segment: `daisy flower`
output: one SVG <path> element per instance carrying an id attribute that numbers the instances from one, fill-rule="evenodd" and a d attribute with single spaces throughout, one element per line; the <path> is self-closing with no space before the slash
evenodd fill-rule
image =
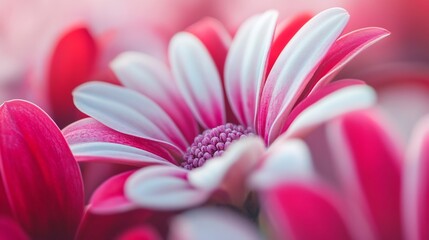
<path id="1" fill-rule="evenodd" d="M 242 24 L 233 39 L 220 23 L 211 19 L 206 19 L 173 36 L 169 48 L 169 66 L 146 55 L 135 53 L 122 53 L 111 65 L 123 87 L 100 82 L 92 82 L 81 85 L 74 92 L 74 101 L 77 108 L 91 117 L 72 124 L 63 131 L 76 158 L 81 161 L 104 161 L 145 167 L 137 171 L 120 175 L 106 182 L 93 196 L 92 207 L 102 211 L 124 210 L 139 206 L 154 209 L 182 209 L 211 201 L 241 206 L 247 195 L 246 178 L 257 163 L 267 147 L 279 139 L 287 139 L 300 136 L 313 127 L 341 113 L 370 106 L 375 100 L 374 91 L 358 80 L 346 80 L 329 83 L 338 71 L 353 57 L 366 47 L 388 35 L 386 30 L 378 28 L 367 28 L 341 35 L 350 15 L 342 8 L 331 8 L 312 17 L 302 15 L 277 25 L 277 12 L 270 11 L 251 17 Z"/>

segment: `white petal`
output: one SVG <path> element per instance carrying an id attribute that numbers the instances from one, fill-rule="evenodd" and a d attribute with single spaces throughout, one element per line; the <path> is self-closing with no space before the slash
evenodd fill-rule
<path id="1" fill-rule="evenodd" d="M 269 11 L 261 15 L 256 16 L 247 20 L 239 29 L 235 37 L 228 54 L 225 67 L 225 85 L 227 96 L 233 111 L 241 123 L 247 126 L 254 126 L 257 106 L 264 77 L 270 49 L 274 34 L 278 13 L 274 11 Z"/>
<path id="2" fill-rule="evenodd" d="M 262 239 L 257 230 L 256 226 L 253 226 L 248 220 L 230 211 L 220 208 L 206 208 L 202 209 L 199 209 L 184 213 L 173 219 L 169 236 L 170 240 L 184 239 L 189 240 L 198 240 L 202 239 L 207 240 L 216 240 L 220 239 L 225 240 L 235 240 L 239 239 L 254 240 Z"/>
<path id="3" fill-rule="evenodd" d="M 353 86 L 346 87 L 331 93 L 307 108 L 297 116 L 285 133 L 278 138 L 290 138 L 296 136 L 298 136 L 304 132 L 328 120 L 345 113 L 356 110 L 371 107 L 376 101 L 376 93 L 372 88 L 366 85 L 351 85 Z"/>
<path id="4" fill-rule="evenodd" d="M 287 116 L 300 94 L 325 55 L 329 49 L 341 33 L 348 21 L 349 15 L 344 9 L 338 8 L 333 8 L 322 12 L 315 16 L 302 27 L 290 41 L 283 50 L 274 64 L 272 69 L 269 75 L 261 97 L 261 104 L 258 119 L 265 118 L 264 131 L 260 134 L 264 134 L 267 142 L 271 142 L 279 132 Z"/>
<path id="5" fill-rule="evenodd" d="M 86 142 L 84 143 L 75 144 L 69 145 L 72 151 L 74 156 L 78 158 L 81 157 L 91 157 L 103 159 L 107 162 L 112 162 L 135 165 L 143 165 L 155 164 L 175 166 L 171 162 L 156 155 L 147 151 L 137 148 L 125 145 L 113 143 L 105 142 Z"/>
<path id="6" fill-rule="evenodd" d="M 206 128 L 213 128 L 225 123 L 225 110 L 223 93 L 220 76 L 215 64 L 208 51 L 200 40 L 190 33 L 183 32 L 175 35 L 171 41 L 170 46 L 170 57 L 172 70 L 175 77 L 178 81 L 179 88 L 184 98 L 198 122 Z"/>
<path id="7" fill-rule="evenodd" d="M 202 191 L 191 186 L 188 182 L 186 178 L 188 171 L 180 167 L 158 166 L 144 168 L 138 171 L 128 178 L 125 187 L 125 194 L 130 200 L 145 208 L 161 210 L 178 210 L 199 205 L 205 202 L 209 198 L 210 192 Z"/>
<path id="8" fill-rule="evenodd" d="M 303 141 L 295 139 L 283 141 L 276 141 L 270 148 L 267 156 L 262 166 L 253 173 L 249 183 L 251 187 L 260 190 L 272 187 L 278 184 L 291 180 L 304 180 L 311 179 L 314 175 L 314 170 L 311 157 L 310 152 L 307 146 Z"/>
<path id="9" fill-rule="evenodd" d="M 98 82 L 91 82 L 79 86 L 73 93 L 75 105 L 78 109 L 107 126 L 117 131 L 127 134 L 173 145 L 177 145 L 182 149 L 186 149 L 187 143 L 180 131 L 168 115 L 155 103 L 146 97 L 132 90 L 106 83 Z"/>

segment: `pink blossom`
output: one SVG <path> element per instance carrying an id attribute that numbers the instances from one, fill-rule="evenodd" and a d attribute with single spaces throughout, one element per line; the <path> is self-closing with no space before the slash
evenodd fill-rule
<path id="1" fill-rule="evenodd" d="M 74 101 L 78 109 L 92 117 L 79 121 L 63 130 L 76 158 L 80 161 L 103 161 L 145 167 L 128 175 L 123 175 L 105 183 L 94 196 L 106 196 L 90 200 L 94 211 L 125 211 L 141 206 L 148 208 L 169 210 L 186 208 L 210 201 L 240 206 L 247 197 L 246 179 L 249 173 L 258 163 L 266 147 L 278 139 L 286 139 L 303 135 L 308 130 L 329 119 L 347 111 L 368 107 L 374 102 L 374 92 L 360 81 L 348 80 L 329 83 L 333 76 L 353 57 L 366 47 L 388 35 L 386 30 L 375 28 L 360 29 L 341 36 L 348 19 L 348 12 L 339 8 L 333 8 L 322 12 L 314 17 L 298 16 L 276 28 L 277 12 L 271 11 L 251 17 L 241 26 L 232 40 L 227 31 L 215 20 L 207 19 L 174 36 L 169 45 L 170 67 L 150 56 L 136 53 L 123 53 L 111 63 L 113 70 L 123 86 L 94 82 L 84 84 L 74 91 Z M 125 184 L 123 191 L 119 190 L 111 196 L 109 188 Z"/>

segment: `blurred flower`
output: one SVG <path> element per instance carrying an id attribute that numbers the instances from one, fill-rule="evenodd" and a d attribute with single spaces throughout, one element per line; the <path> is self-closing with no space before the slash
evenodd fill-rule
<path id="1" fill-rule="evenodd" d="M 119 202 L 111 202 L 110 211 L 129 209 L 137 205 L 157 209 L 180 209 L 201 204 L 211 199 L 216 202 L 240 206 L 246 198 L 248 190 L 244 187 L 246 176 L 256 163 L 264 151 L 263 140 L 250 136 L 259 135 L 268 146 L 278 137 L 288 138 L 304 134 L 307 130 L 343 112 L 366 107 L 374 103 L 373 91 L 358 81 L 347 80 L 329 84 L 329 80 L 340 70 L 342 66 L 360 51 L 388 34 L 385 30 L 377 28 L 362 29 L 339 37 L 349 18 L 346 10 L 335 8 L 324 11 L 308 21 L 308 17 L 300 16 L 281 26 L 275 35 L 277 14 L 272 11 L 252 17 L 242 25 L 229 47 L 230 37 L 218 22 L 208 19 L 190 27 L 188 31 L 177 34 L 170 43 L 171 72 L 163 63 L 148 56 L 134 53 L 126 53 L 118 57 L 111 65 L 124 87 L 98 82 L 83 84 L 74 93 L 75 104 L 83 112 L 94 118 L 79 121 L 63 130 L 76 158 L 82 161 L 105 161 L 140 166 L 155 165 L 106 183 L 112 185 L 125 184 L 125 196 L 115 195 Z M 230 143 L 245 136 L 249 137 L 234 144 L 229 148 Z M 106 184 L 100 189 L 110 189 Z"/>
<path id="2" fill-rule="evenodd" d="M 42 110 L 30 103 L 18 100 L 14 100 L 3 104 L 0 108 L 0 221 L 0 239 L 73 239 L 83 214 L 84 206 L 83 186 L 78 166 L 65 140 L 57 126 Z"/>
<path id="3" fill-rule="evenodd" d="M 331 168 L 330 175 L 327 179 L 325 173 L 319 173 L 318 178 L 309 179 L 305 181 L 280 184 L 265 190 L 261 197 L 262 207 L 278 239 L 397 239 L 427 239 L 429 235 L 427 225 L 429 217 L 427 204 L 429 193 L 428 189 L 429 173 L 427 153 L 429 134 L 429 118 L 425 118 L 416 126 L 413 137 L 405 154 L 395 135 L 389 129 L 389 124 L 374 110 L 366 110 L 347 114 L 329 123 L 326 129 L 327 139 L 333 155 L 331 160 L 325 159 L 324 165 Z M 333 178 L 336 184 L 331 184 Z"/>

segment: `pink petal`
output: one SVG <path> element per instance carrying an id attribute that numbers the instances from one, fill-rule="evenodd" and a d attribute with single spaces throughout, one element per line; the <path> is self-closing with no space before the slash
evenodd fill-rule
<path id="1" fill-rule="evenodd" d="M 293 106 L 312 75 L 334 42 L 341 33 L 347 22 L 349 16 L 347 12 L 340 8 L 332 8 L 320 13 L 307 22 L 290 41 L 281 53 L 268 76 L 267 81 L 262 93 L 257 122 L 257 130 L 259 134 L 263 136 L 266 142 L 271 142 L 277 137 L 282 126 Z"/>
<path id="2" fill-rule="evenodd" d="M 52 113 L 56 122 L 62 127 L 77 119 L 80 116 L 73 103 L 73 99 L 71 94 L 74 88 L 88 80 L 96 62 L 98 53 L 97 45 L 86 27 L 77 27 L 64 34 L 59 40 L 56 46 L 50 61 L 50 67 L 48 75 L 48 81 L 49 99 L 52 109 Z"/>
<path id="3" fill-rule="evenodd" d="M 429 199 L 429 126 L 429 119 L 426 115 L 419 123 L 415 129 L 413 136 L 408 149 L 407 161 L 404 162 L 405 167 L 402 197 L 403 202 L 402 207 L 404 228 L 407 239 L 417 239 L 421 240 L 429 238 L 429 231 L 428 227 L 429 221 L 429 208 L 427 204 Z"/>
<path id="4" fill-rule="evenodd" d="M 254 240 L 261 239 L 256 227 L 247 220 L 239 215 L 225 209 L 219 208 L 203 208 L 184 213 L 173 219 L 168 239 L 173 240 L 197 240 L 201 239 L 210 240 L 215 240 L 219 239 L 228 240 L 244 239 L 249 240 Z"/>
<path id="5" fill-rule="evenodd" d="M 100 186 L 97 189 L 93 194 L 89 202 L 90 206 L 90 211 L 97 214 L 108 214 L 124 212 L 137 208 L 137 205 L 127 199 L 124 192 L 124 187 L 126 180 L 136 171 L 130 171 L 123 173 L 119 174 L 111 178 L 106 181 Z"/>
<path id="6" fill-rule="evenodd" d="M 176 156 L 181 156 L 181 152 L 167 144 L 162 144 L 152 141 L 128 135 L 118 132 L 110 128 L 91 118 L 86 118 L 73 123 L 65 128 L 62 131 L 69 145 L 73 147 L 75 145 L 84 143 L 103 142 L 120 144 L 141 149 L 154 154 L 173 163 L 176 161 L 171 155 Z M 79 156 L 76 160 L 80 160 Z"/>
<path id="7" fill-rule="evenodd" d="M 0 109 L 0 140 L 1 162 L 0 170 L 13 214 L 15 218 L 30 236 L 34 238 L 55 239 L 73 238 L 83 212 L 84 202 L 84 197 L 82 181 L 78 166 L 61 132 L 51 119 L 41 109 L 30 103 L 19 100 L 5 102 Z"/>
<path id="8" fill-rule="evenodd" d="M 284 48 L 287 44 L 303 25 L 311 19 L 312 15 L 307 13 L 295 16 L 291 19 L 287 19 L 281 22 L 277 27 L 275 36 L 270 50 L 270 54 L 267 67 L 267 74 L 269 74 L 275 62 Z"/>
<path id="9" fill-rule="evenodd" d="M 177 79 L 180 91 L 198 122 L 205 128 L 212 128 L 224 124 L 226 119 L 225 112 L 225 106 L 220 74 L 217 69 L 214 61 L 202 42 L 196 37 L 189 33 L 182 32 L 174 36 L 170 44 L 170 58 L 173 75 Z"/>
<path id="10" fill-rule="evenodd" d="M 11 219 L 3 217 L 0 217 L 0 239 L 11 240 L 25 240 L 30 239 L 17 223 Z"/>
<path id="11" fill-rule="evenodd" d="M 345 213 L 343 207 L 339 201 L 339 197 L 329 189 L 323 186 L 296 184 L 291 183 L 281 186 L 279 186 L 267 192 L 263 196 L 263 208 L 279 239 L 309 240 L 318 239 L 352 239 L 344 217 Z"/>
<path id="12" fill-rule="evenodd" d="M 273 145 L 271 145 L 265 156 L 261 166 L 252 173 L 250 180 L 250 184 L 252 188 L 260 190 L 267 189 L 287 181 L 295 181 L 299 179 L 305 180 L 307 179 L 311 179 L 315 173 L 313 169 L 311 156 L 308 147 L 303 141 L 296 139 L 288 139 L 284 141 L 277 140 Z"/>
<path id="13" fill-rule="evenodd" d="M 338 165 L 338 171 L 343 184 L 343 188 L 350 200 L 357 203 L 361 208 L 364 214 L 367 214 L 367 221 L 374 226 L 373 230 L 377 239 L 401 239 L 402 233 L 400 210 L 401 202 L 400 195 L 401 177 L 400 168 L 401 154 L 393 138 L 387 130 L 388 124 L 381 119 L 375 111 L 368 110 L 349 113 L 330 124 L 330 142 L 333 149 L 335 159 Z"/>
<path id="14" fill-rule="evenodd" d="M 205 191 L 212 192 L 219 190 L 227 194 L 228 198 L 226 201 L 240 206 L 243 202 L 244 198 L 248 192 L 246 186 L 247 178 L 251 171 L 262 158 L 265 148 L 262 139 L 254 137 L 248 137 L 235 142 L 234 142 L 222 156 L 208 160 L 204 165 L 189 172 L 188 176 L 189 182 L 192 186 Z"/>
<path id="15" fill-rule="evenodd" d="M 144 208 L 162 210 L 177 210 L 199 205 L 205 202 L 208 198 L 210 193 L 196 188 L 189 183 L 187 178 L 188 170 L 179 167 L 159 166 L 153 166 L 141 169 L 131 176 L 128 179 L 125 186 L 125 193 L 127 198 Z"/>
<path id="16" fill-rule="evenodd" d="M 153 57 L 135 52 L 126 52 L 118 56 L 111 64 L 111 66 L 123 85 L 128 88 L 132 89 L 139 92 L 153 101 L 157 104 L 172 118 L 186 138 L 188 142 L 192 142 L 194 138 L 198 133 L 198 126 L 188 107 L 178 91 L 178 87 L 166 65 Z"/>
<path id="17" fill-rule="evenodd" d="M 155 230 L 150 227 L 146 226 L 140 226 L 127 230 L 119 236 L 118 240 L 161 240 L 161 238 Z"/>
<path id="18" fill-rule="evenodd" d="M 359 81 L 351 80 L 341 80 L 333 83 L 317 91 L 305 99 L 293 109 L 281 131 L 283 134 L 278 137 L 281 138 L 301 137 L 310 130 L 319 125 L 342 114 L 356 110 L 367 108 L 375 104 L 376 100 L 376 94 L 373 89 Z"/>
<path id="19" fill-rule="evenodd" d="M 238 118 L 241 124 L 253 127 L 256 115 L 256 110 L 264 80 L 267 62 L 276 24 L 278 12 L 273 11 L 269 11 L 265 13 L 254 17 L 246 21 L 238 31 L 231 46 L 226 62 L 225 71 L 225 86 L 228 99 L 233 111 Z"/>
<path id="20" fill-rule="evenodd" d="M 314 74 L 302 96 L 303 97 L 308 95 L 327 83 L 351 60 L 362 51 L 390 34 L 387 30 L 380 28 L 364 28 L 352 32 L 342 36 L 335 42 Z"/>
<path id="21" fill-rule="evenodd" d="M 73 92 L 75 104 L 78 109 L 94 118 L 105 125 L 117 131 L 130 135 L 147 139 L 165 144 L 176 145 L 182 150 L 186 149 L 187 142 L 179 129 L 169 116 L 154 102 L 148 98 L 132 90 L 106 83 L 98 82 L 92 82 L 81 85 Z"/>

